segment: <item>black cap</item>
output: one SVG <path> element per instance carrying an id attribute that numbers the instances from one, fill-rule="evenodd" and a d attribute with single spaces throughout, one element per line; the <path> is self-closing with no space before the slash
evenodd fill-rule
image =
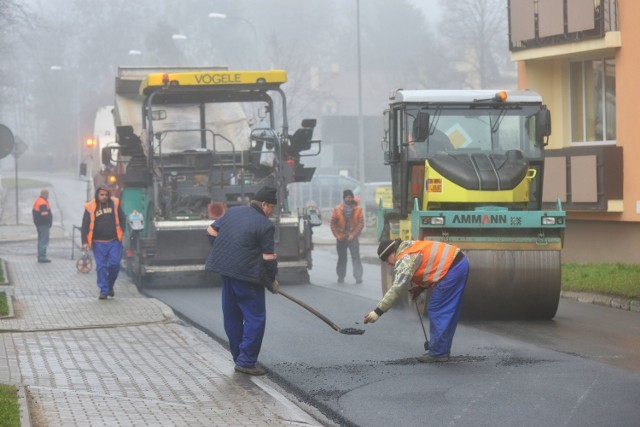
<path id="1" fill-rule="evenodd" d="M 389 256 L 396 251 L 402 239 L 396 239 L 394 240 L 382 240 L 379 245 L 377 252 L 378 256 L 382 261 L 386 261 Z"/>
<path id="2" fill-rule="evenodd" d="M 347 197 L 348 196 L 354 197 L 354 194 L 352 190 L 348 189 L 347 189 L 343 191 L 343 199 Z"/>
<path id="3" fill-rule="evenodd" d="M 277 198 L 276 194 L 277 192 L 276 188 L 266 186 L 262 188 L 254 195 L 253 200 L 261 202 L 265 202 L 273 205 L 277 204 Z"/>

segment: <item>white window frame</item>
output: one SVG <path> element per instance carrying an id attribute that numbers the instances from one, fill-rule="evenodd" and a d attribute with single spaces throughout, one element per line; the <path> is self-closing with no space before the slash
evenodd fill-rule
<path id="1" fill-rule="evenodd" d="M 571 61 L 569 64 L 569 82 L 568 87 L 569 97 L 569 142 L 570 146 L 578 146 L 582 147 L 587 146 L 616 145 L 617 139 L 611 140 L 604 139 L 600 141 L 573 141 L 573 124 L 572 97 L 571 66 L 574 64 L 580 64 L 582 74 L 581 78 L 582 100 L 582 134 L 584 138 L 587 134 L 587 119 L 586 109 L 587 91 L 585 85 L 586 78 L 585 73 L 585 62 L 590 61 L 603 61 L 603 69 L 607 69 L 604 63 L 605 60 L 613 60 L 615 65 L 615 58 L 611 57 L 601 57 L 599 58 L 587 59 L 579 61 Z M 601 106 L 602 110 L 603 130 L 603 135 L 606 139 L 607 122 L 606 111 L 605 105 L 607 103 L 603 101 Z M 605 84 L 605 74 L 603 72 L 601 84 L 606 95 Z M 617 110 L 616 115 L 617 118 Z"/>

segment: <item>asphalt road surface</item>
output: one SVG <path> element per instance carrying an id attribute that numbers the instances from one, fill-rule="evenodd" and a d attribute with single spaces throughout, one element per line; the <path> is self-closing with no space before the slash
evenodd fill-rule
<path id="1" fill-rule="evenodd" d="M 473 426 L 492 425 L 615 426 L 635 424 L 640 417 L 640 314 L 562 300 L 556 320 L 544 322 L 483 322 L 461 323 L 456 334 L 450 363 L 434 365 L 417 363 L 414 357 L 423 353 L 424 338 L 416 311 L 391 310 L 373 325 L 360 324 L 364 315 L 374 307 L 380 295 L 379 266 L 366 265 L 364 285 L 335 283 L 334 257 L 329 246 L 316 251 L 311 285 L 291 285 L 283 287 L 287 292 L 310 305 L 343 328 L 365 328 L 365 335 L 345 335 L 335 331 L 315 316 L 281 296 L 267 294 L 268 323 L 260 360 L 270 371 L 270 378 L 299 397 L 322 410 L 340 425 L 377 426 Z M 225 342 L 219 288 L 149 290 L 151 295 L 170 305 L 182 315 Z"/>

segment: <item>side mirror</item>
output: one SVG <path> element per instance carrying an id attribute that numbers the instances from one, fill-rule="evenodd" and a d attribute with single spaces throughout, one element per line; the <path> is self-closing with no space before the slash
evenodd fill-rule
<path id="1" fill-rule="evenodd" d="M 414 142 L 423 142 L 427 139 L 429 130 L 429 119 L 430 117 L 428 113 L 421 111 L 419 111 L 413 123 L 412 133 L 412 137 Z"/>
<path id="2" fill-rule="evenodd" d="M 551 135 L 551 120 L 550 111 L 544 105 L 541 110 L 536 113 L 536 134 L 538 138 L 547 137 Z"/>

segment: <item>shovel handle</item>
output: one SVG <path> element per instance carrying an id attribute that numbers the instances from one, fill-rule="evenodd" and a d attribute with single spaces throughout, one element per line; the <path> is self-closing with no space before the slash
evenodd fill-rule
<path id="1" fill-rule="evenodd" d="M 288 299 L 304 308 L 322 320 L 332 328 L 336 331 L 340 332 L 341 328 L 330 320 L 325 316 L 313 308 L 303 302 L 279 289 L 278 293 Z"/>

